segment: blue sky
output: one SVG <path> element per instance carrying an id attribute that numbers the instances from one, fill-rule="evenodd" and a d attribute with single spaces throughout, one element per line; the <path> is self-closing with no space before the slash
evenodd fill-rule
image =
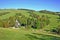
<path id="1" fill-rule="evenodd" d="M 46 10 L 55 11 L 59 11 L 60 13 L 60 0 L 0 0 L 0 8 L 23 8 L 27 9 L 40 10 Z"/>

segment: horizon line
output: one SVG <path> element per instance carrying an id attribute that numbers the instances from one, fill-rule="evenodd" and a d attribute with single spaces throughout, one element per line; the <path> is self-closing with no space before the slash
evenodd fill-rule
<path id="1" fill-rule="evenodd" d="M 46 10 L 46 11 L 50 11 L 52 10 L 42 9 L 39 10 L 27 8 L 0 8 L 1 9 L 25 9 L 37 11 Z M 60 12 L 60 11 L 51 11 L 54 12 Z"/>

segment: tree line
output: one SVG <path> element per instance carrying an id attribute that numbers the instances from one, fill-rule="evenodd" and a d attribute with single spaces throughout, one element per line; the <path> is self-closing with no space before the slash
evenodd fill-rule
<path id="1" fill-rule="evenodd" d="M 41 16 L 38 15 L 33 13 L 29 13 L 31 14 L 29 16 L 31 17 L 27 17 L 21 13 L 16 13 L 16 15 L 12 17 L 7 18 L 9 19 L 1 20 L 0 18 L 0 27 L 5 27 L 9 28 L 10 27 L 14 27 L 15 25 L 16 19 L 17 19 L 21 26 L 25 26 L 27 29 L 27 27 L 30 28 L 42 28 L 47 25 L 49 25 L 49 20 L 48 16 L 43 15 Z"/>

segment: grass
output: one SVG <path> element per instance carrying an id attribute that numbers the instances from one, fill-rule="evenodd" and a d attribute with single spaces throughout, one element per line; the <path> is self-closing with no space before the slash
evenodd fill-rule
<path id="1" fill-rule="evenodd" d="M 7 28 L 0 28 L 0 40 L 60 40 L 60 35 L 53 34 L 46 32 L 42 31 L 44 30 L 40 30 L 28 29 L 21 28 L 17 29 Z M 47 15 L 48 16 L 50 21 L 49 25 L 44 27 L 44 29 L 51 30 L 53 28 L 57 27 L 59 23 L 57 23 L 57 20 L 58 16 L 57 15 L 49 14 L 41 13 L 37 12 L 33 12 L 41 16 L 43 15 Z M 27 17 L 30 17 L 29 15 L 31 14 L 27 12 L 29 12 L 30 11 L 22 10 L 17 10 L 13 9 L 15 10 L 1 10 L 0 13 L 3 12 L 8 11 L 6 12 L 11 12 L 5 15 L 0 16 L 0 19 L 6 19 L 10 17 L 11 16 L 15 16 L 16 13 L 21 13 Z"/>
<path id="2" fill-rule="evenodd" d="M 39 31 L 32 29 L 25 29 L 21 28 L 17 29 L 5 28 L 0 28 L 0 40 L 60 40 L 60 36 L 59 35 L 47 34 L 40 31 Z"/>

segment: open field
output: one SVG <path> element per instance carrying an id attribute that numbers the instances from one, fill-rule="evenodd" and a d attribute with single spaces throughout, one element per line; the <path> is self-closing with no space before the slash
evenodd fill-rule
<path id="1" fill-rule="evenodd" d="M 38 31 L 39 30 L 29 29 L 29 30 L 21 28 L 17 29 L 5 28 L 0 28 L 0 40 L 60 40 L 60 36 L 58 35 L 50 34 Z M 33 32 L 33 30 L 34 30 L 34 31 Z"/>

